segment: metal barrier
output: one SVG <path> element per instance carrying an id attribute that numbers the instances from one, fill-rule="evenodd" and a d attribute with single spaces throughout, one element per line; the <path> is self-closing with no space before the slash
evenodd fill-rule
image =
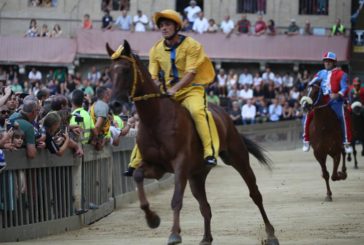
<path id="1" fill-rule="evenodd" d="M 124 178 L 120 173 L 126 170 L 130 155 L 135 143 L 135 138 L 124 137 L 119 147 L 106 146 L 102 151 L 96 151 L 89 145 L 84 146 L 84 158 L 75 158 L 69 150 L 61 157 L 49 154 L 46 150 L 38 151 L 37 158 L 28 161 L 24 150 L 19 150 L 15 152 L 6 152 L 7 169 L 0 176 L 0 242 L 19 241 L 63 232 L 68 230 L 77 229 L 84 225 L 92 223 L 111 213 L 116 208 L 120 208 L 126 203 L 137 200 L 137 196 L 135 191 L 136 187 L 132 178 Z M 270 150 L 284 150 L 297 148 L 300 144 L 302 127 L 300 121 L 286 121 L 288 122 L 268 123 L 237 127 L 240 132 Z M 167 174 L 160 180 L 147 180 L 145 189 L 149 192 L 159 190 L 173 183 L 173 175 Z M 80 209 L 88 212 L 80 214 Z"/>
<path id="2" fill-rule="evenodd" d="M 65 156 L 62 158 L 49 154 L 45 151 L 39 151 L 37 158 L 30 160 L 26 159 L 26 154 L 24 150 L 20 150 L 6 154 L 7 170 L 0 174 L 0 241 L 15 241 L 37 236 L 44 233 L 48 234 L 49 229 L 45 229 L 39 233 L 39 229 L 44 228 L 44 224 L 50 223 L 56 220 L 63 220 L 63 223 L 74 223 L 69 220 L 74 214 L 74 205 L 72 193 L 72 167 L 78 161 L 74 161 L 71 152 L 66 152 Z M 68 225 L 54 228 L 60 232 L 68 229 Z"/>
<path id="3" fill-rule="evenodd" d="M 96 151 L 89 145 L 84 145 L 84 158 L 74 158 L 72 152 L 68 151 L 61 157 L 50 154 L 45 150 L 38 151 L 37 157 L 31 160 L 27 160 L 25 150 L 19 150 L 15 152 L 6 152 L 7 169 L 0 176 L 0 242 L 17 241 L 39 237 L 79 228 L 92 223 L 111 213 L 115 208 L 119 208 L 126 202 L 136 201 L 137 197 L 135 191 L 136 187 L 132 178 L 127 178 L 121 175 L 122 171 L 126 170 L 130 155 L 135 143 L 135 138 L 125 137 L 119 147 L 106 146 L 102 151 Z M 161 188 L 162 184 L 155 180 L 148 180 L 145 184 L 147 190 L 156 190 Z M 162 182 L 171 183 L 171 175 L 167 175 Z"/>

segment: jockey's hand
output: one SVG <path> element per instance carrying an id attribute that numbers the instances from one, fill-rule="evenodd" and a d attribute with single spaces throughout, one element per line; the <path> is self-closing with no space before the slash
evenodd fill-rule
<path id="1" fill-rule="evenodd" d="M 340 94 L 336 93 L 332 93 L 331 95 L 330 93 L 330 97 L 332 100 L 336 100 L 340 98 L 342 96 Z"/>
<path id="2" fill-rule="evenodd" d="M 167 91 L 167 94 L 170 96 L 174 96 L 176 93 L 177 92 L 175 88 L 173 86 L 171 89 L 170 87 Z"/>

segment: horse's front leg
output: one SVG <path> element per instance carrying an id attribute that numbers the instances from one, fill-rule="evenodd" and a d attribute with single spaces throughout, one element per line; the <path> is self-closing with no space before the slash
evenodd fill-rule
<path id="1" fill-rule="evenodd" d="M 186 171 L 181 168 L 176 171 L 175 172 L 175 185 L 173 197 L 171 202 L 171 206 L 173 211 L 173 225 L 171 230 L 171 234 L 168 241 L 168 245 L 172 245 L 181 243 L 182 239 L 180 235 L 181 230 L 180 225 L 180 212 L 182 208 L 183 197 L 185 188 L 187 183 L 187 176 L 185 172 Z"/>
<path id="2" fill-rule="evenodd" d="M 158 215 L 154 212 L 150 210 L 150 206 L 148 200 L 147 200 L 144 188 L 144 177 L 145 179 L 144 171 L 145 171 L 143 167 L 140 167 L 134 171 L 134 179 L 137 185 L 137 190 L 141 209 L 144 211 L 147 223 L 150 228 L 157 228 L 160 224 L 160 219 Z"/>

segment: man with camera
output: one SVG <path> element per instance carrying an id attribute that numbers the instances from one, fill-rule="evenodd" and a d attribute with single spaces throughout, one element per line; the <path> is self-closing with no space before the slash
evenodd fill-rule
<path id="1" fill-rule="evenodd" d="M 82 130 L 82 132 L 80 142 L 83 144 L 87 144 L 90 140 L 92 135 L 96 135 L 95 130 L 95 125 L 88 112 L 82 107 L 84 99 L 84 93 L 80 90 L 74 90 L 72 93 L 72 99 L 71 97 L 72 105 L 72 116 L 70 120 L 70 127 L 75 126 L 79 126 Z"/>

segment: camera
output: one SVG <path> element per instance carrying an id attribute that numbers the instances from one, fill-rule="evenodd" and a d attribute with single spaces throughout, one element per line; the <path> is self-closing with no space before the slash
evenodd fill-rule
<path id="1" fill-rule="evenodd" d="M 7 131 L 11 129 L 13 126 L 11 122 L 7 122 L 6 125 L 6 129 Z"/>
<path id="2" fill-rule="evenodd" d="M 120 117 L 123 121 L 127 121 L 128 120 L 128 116 L 126 115 L 121 115 Z"/>
<path id="3" fill-rule="evenodd" d="M 83 123 L 84 121 L 83 117 L 78 113 L 73 114 L 75 117 L 75 122 L 79 124 L 79 123 Z"/>

